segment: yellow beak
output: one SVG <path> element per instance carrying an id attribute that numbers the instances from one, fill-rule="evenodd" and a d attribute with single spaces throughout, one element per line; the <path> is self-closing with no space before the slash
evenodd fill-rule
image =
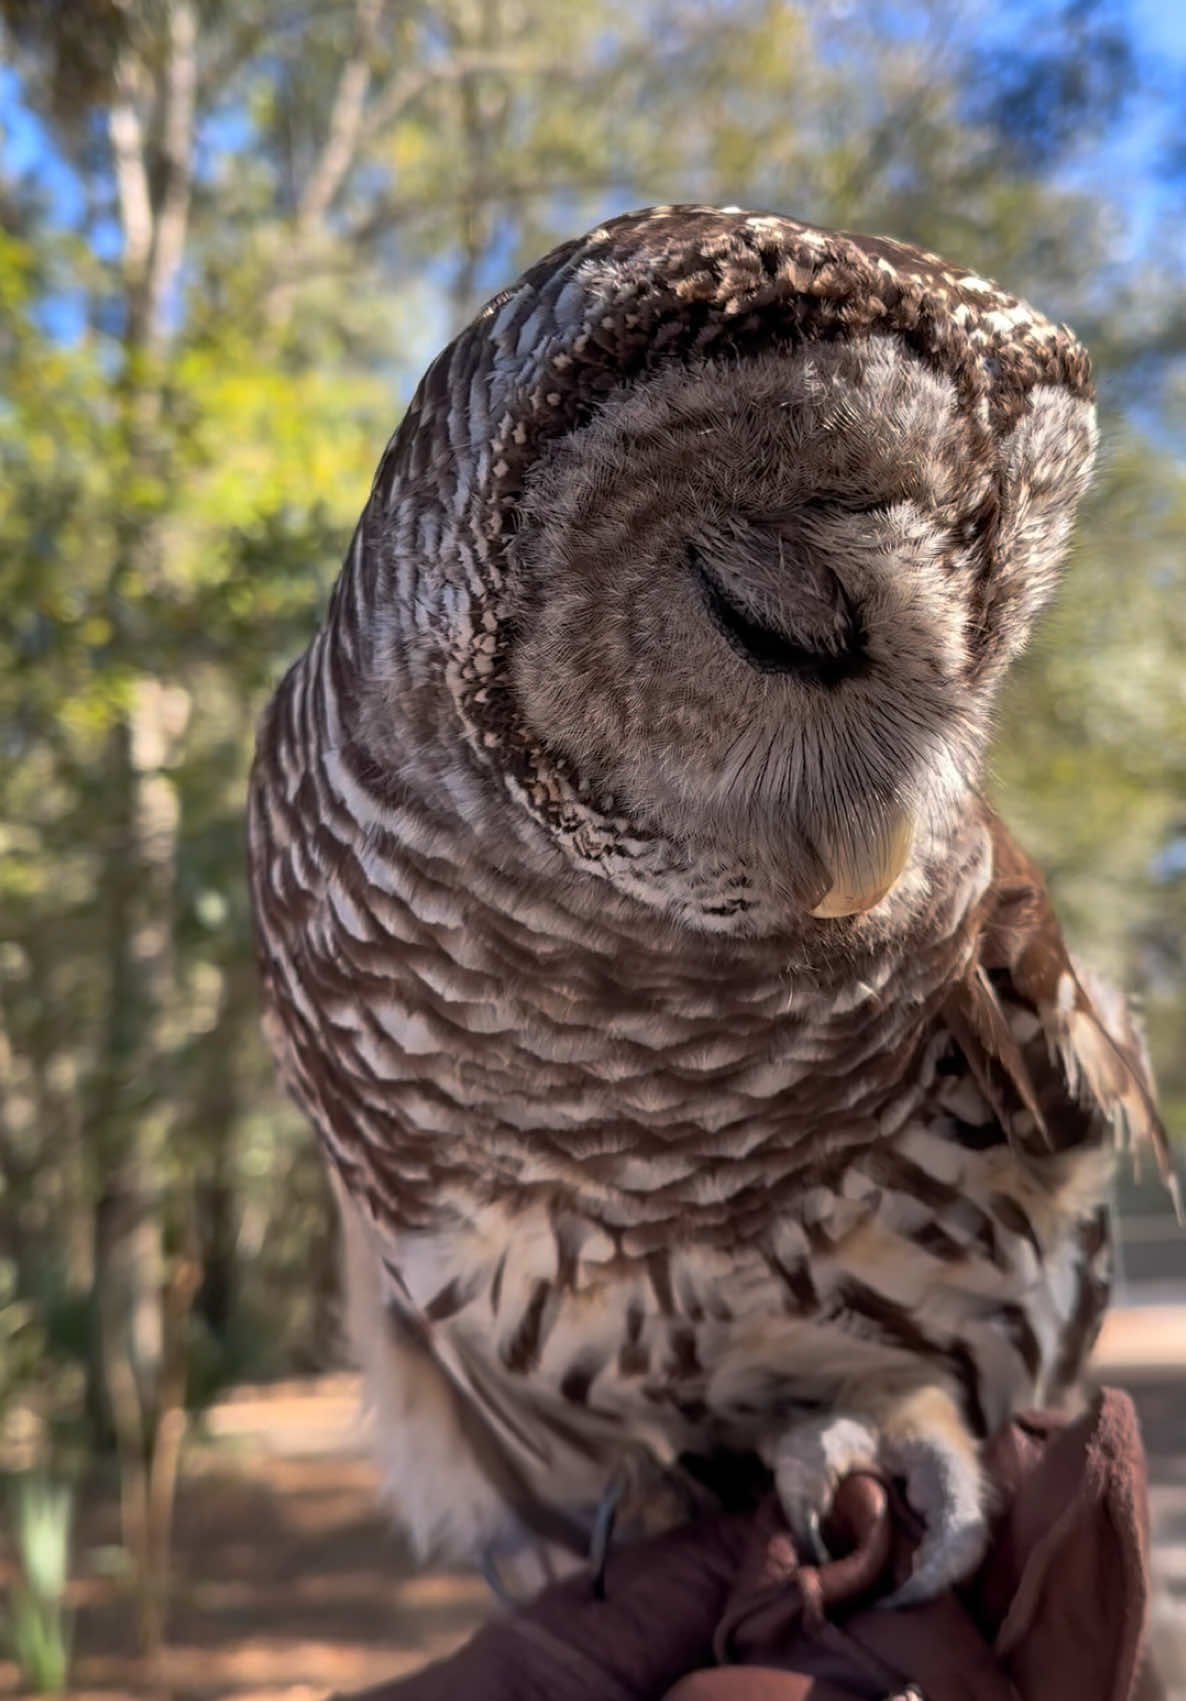
<path id="1" fill-rule="evenodd" d="M 913 811 L 901 811 L 878 832 L 858 844 L 851 843 L 835 853 L 822 850 L 823 859 L 832 872 L 832 885 L 810 913 L 817 917 L 832 918 L 866 912 L 876 906 L 896 884 L 910 858 L 917 822 Z"/>

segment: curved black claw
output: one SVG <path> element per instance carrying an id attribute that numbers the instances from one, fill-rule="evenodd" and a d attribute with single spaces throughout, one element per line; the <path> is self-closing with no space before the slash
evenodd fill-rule
<path id="1" fill-rule="evenodd" d="M 808 1513 L 806 1532 L 813 1562 L 817 1568 L 830 1563 L 834 1557 L 823 1537 L 819 1512 L 813 1509 Z"/>
<path id="2" fill-rule="evenodd" d="M 589 1562 L 593 1575 L 592 1585 L 594 1597 L 600 1601 L 606 1598 L 605 1573 L 617 1515 L 625 1487 L 624 1472 L 616 1471 L 611 1477 L 603 1493 L 595 1514 L 589 1549 Z"/>
<path id="3" fill-rule="evenodd" d="M 482 1550 L 480 1558 L 482 1575 L 491 1592 L 500 1605 L 514 1610 L 524 1604 L 508 1587 L 500 1572 L 497 1557 L 492 1544 Z"/>

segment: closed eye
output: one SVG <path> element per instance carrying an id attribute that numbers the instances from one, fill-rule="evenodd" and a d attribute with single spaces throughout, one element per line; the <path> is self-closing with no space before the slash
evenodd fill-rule
<path id="1" fill-rule="evenodd" d="M 758 671 L 791 675 L 809 683 L 827 687 L 869 673 L 870 662 L 866 647 L 866 631 L 859 611 L 842 586 L 837 585 L 844 625 L 835 646 L 824 649 L 801 644 L 780 629 L 765 622 L 731 600 L 710 571 L 697 548 L 689 544 L 688 559 L 711 618 L 733 649 Z"/>
<path id="2" fill-rule="evenodd" d="M 907 499 L 903 497 L 876 499 L 864 499 L 839 492 L 831 495 L 807 497 L 800 500 L 797 507 L 797 513 L 820 514 L 827 516 L 879 516 L 887 514 Z"/>

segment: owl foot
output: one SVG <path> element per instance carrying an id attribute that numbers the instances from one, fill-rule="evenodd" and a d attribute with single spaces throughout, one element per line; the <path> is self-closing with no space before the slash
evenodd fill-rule
<path id="1" fill-rule="evenodd" d="M 943 1390 L 931 1388 L 906 1396 L 873 1417 L 839 1414 L 803 1420 L 778 1439 L 772 1460 L 777 1491 L 796 1543 L 818 1563 L 829 1556 L 820 1531 L 840 1480 L 857 1471 L 901 1479 L 907 1500 L 923 1521 L 925 1531 L 916 1550 L 911 1575 L 880 1604 L 905 1607 L 928 1599 L 973 1570 L 984 1552 L 987 1537 L 983 1480 L 975 1445 L 950 1397 Z"/>
<path id="2" fill-rule="evenodd" d="M 772 1461 L 777 1493 L 797 1546 L 820 1565 L 831 1557 L 821 1531 L 839 1483 L 854 1472 L 881 1473 L 879 1438 L 871 1424 L 855 1416 L 831 1415 L 801 1420 L 779 1438 Z"/>

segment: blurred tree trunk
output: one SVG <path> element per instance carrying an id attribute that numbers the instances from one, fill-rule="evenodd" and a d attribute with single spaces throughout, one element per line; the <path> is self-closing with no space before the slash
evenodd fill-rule
<path id="1" fill-rule="evenodd" d="M 118 1431 L 121 1398 L 125 1422 L 131 1394 L 142 1404 L 150 1395 L 159 1374 L 162 1340 L 160 1301 L 162 1262 L 155 1147 L 158 1141 L 146 1088 L 161 1001 L 167 999 L 171 975 L 168 894 L 173 833 L 159 794 L 143 798 L 136 760 L 145 758 L 145 739 L 136 740 L 131 714 L 118 717 L 109 734 L 105 779 L 110 811 L 110 834 L 99 892 L 107 928 L 106 1035 L 90 1102 L 88 1146 L 98 1170 L 99 1186 L 94 1208 L 95 1335 L 88 1404 L 103 1437 Z M 124 1384 L 124 1365 L 132 1386 Z"/>
<path id="2" fill-rule="evenodd" d="M 480 273 L 492 242 L 501 210 L 495 163 L 506 143 L 511 102 L 511 86 L 503 79 L 492 79 L 476 70 L 457 81 L 458 135 L 460 146 L 458 203 L 457 207 L 459 263 L 449 286 L 451 332 L 457 334 L 469 320 L 481 298 Z M 511 47 L 511 37 L 506 28 L 501 0 L 459 0 L 447 20 L 453 54 L 458 63 L 470 59 L 478 66 Z"/>
<path id="3" fill-rule="evenodd" d="M 208 1124 L 210 1142 L 209 1173 L 196 1186 L 197 1235 L 203 1275 L 195 1306 L 212 1335 L 225 1341 L 235 1309 L 237 1294 L 237 1233 L 238 1207 L 233 1145 L 233 1095 L 219 1093 L 228 1101 L 219 1119 Z"/>
<path id="4" fill-rule="evenodd" d="M 319 1370 L 340 1367 L 349 1361 L 342 1309 L 342 1252 L 339 1213 L 333 1198 L 324 1164 L 319 1161 L 320 1196 L 323 1203 L 320 1229 L 310 1249 L 312 1296 L 310 1323 L 310 1343 L 314 1367 Z"/>
<path id="5" fill-rule="evenodd" d="M 166 764 L 188 716 L 188 694 L 155 678 L 129 616 L 126 584 L 152 585 L 165 547 L 162 524 L 172 472 L 163 420 L 166 363 L 190 203 L 198 26 L 192 0 L 172 0 L 166 9 L 165 52 L 150 68 L 131 41 L 120 53 L 108 126 L 123 240 L 124 318 L 121 412 L 128 474 L 127 504 L 116 519 L 117 546 L 108 588 L 109 615 L 130 675 L 110 732 L 105 776 L 111 824 L 100 890 L 108 925 L 107 1032 L 92 1108 L 93 1148 L 103 1179 L 95 1210 L 94 1264 L 97 1334 L 91 1405 L 110 1422 L 119 1452 L 124 1536 L 136 1574 L 140 1643 L 150 1657 L 158 1653 L 163 1635 L 173 1492 L 184 1420 L 184 1330 L 196 1283 L 189 1258 L 165 1278 L 163 1162 L 172 1096 L 161 1090 L 161 1061 L 169 1055 L 175 995 L 175 878 L 180 806 Z"/>
<path id="6" fill-rule="evenodd" d="M 236 1139 L 244 1095 L 241 1058 L 244 1036 L 252 1034 L 257 1008 L 256 979 L 253 960 L 239 958 L 224 965 L 218 1018 L 198 1050 L 198 1068 L 190 1119 L 191 1135 L 200 1154 L 195 1192 L 196 1232 L 203 1275 L 195 1306 L 213 1335 L 224 1341 L 238 1304 L 238 1248 L 240 1213 L 240 1179 Z"/>
<path id="7" fill-rule="evenodd" d="M 109 919 L 109 1015 L 105 1064 L 95 1108 L 94 1152 L 103 1164 L 103 1183 L 95 1205 L 94 1261 L 97 1335 L 92 1402 L 113 1434 L 119 1454 L 123 1535 L 137 1582 L 139 1635 L 145 1652 L 155 1656 L 162 1641 L 173 1491 L 184 1419 L 184 1328 L 194 1285 L 190 1261 L 167 1273 L 163 1229 L 165 1183 L 162 1166 L 167 1121 L 157 1089 L 158 1059 L 166 1051 L 173 996 L 173 887 L 178 818 L 177 799 L 162 766 L 186 705 L 175 692 L 144 679 L 134 688 L 129 713 L 115 723 L 109 743 L 108 781 L 121 806 L 103 887 Z"/>

